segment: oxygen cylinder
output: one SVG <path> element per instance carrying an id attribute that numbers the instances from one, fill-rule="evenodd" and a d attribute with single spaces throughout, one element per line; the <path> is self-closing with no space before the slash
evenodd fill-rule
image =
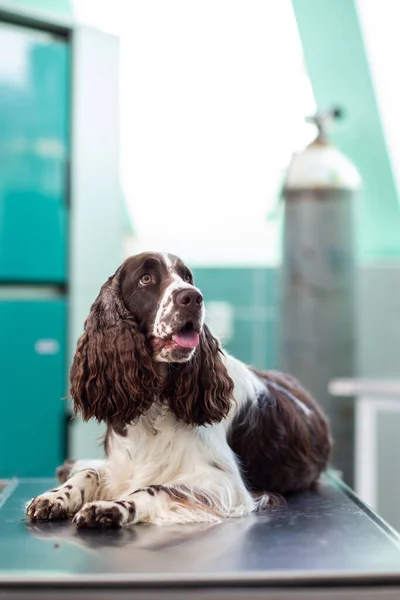
<path id="1" fill-rule="evenodd" d="M 309 118 L 318 128 L 316 139 L 301 152 L 293 155 L 283 187 L 284 210 L 282 284 L 282 296 L 280 321 L 281 333 L 281 368 L 299 379 L 311 392 L 329 416 L 335 444 L 332 464 L 341 471 L 345 480 L 351 485 L 353 477 L 353 446 L 354 412 L 352 399 L 340 399 L 331 397 L 328 392 L 328 384 L 333 378 L 354 376 L 356 359 L 355 318 L 355 284 L 356 278 L 354 220 L 355 198 L 361 185 L 360 175 L 351 161 L 328 141 L 328 129 L 334 119 L 340 116 L 339 109 L 319 113 Z"/>

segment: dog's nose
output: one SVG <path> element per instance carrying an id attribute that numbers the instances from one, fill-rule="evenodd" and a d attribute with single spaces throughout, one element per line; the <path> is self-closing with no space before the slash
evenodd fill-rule
<path id="1" fill-rule="evenodd" d="M 176 302 L 178 306 L 185 307 L 190 307 L 201 306 L 203 302 L 203 298 L 199 291 L 195 289 L 186 289 L 180 291 L 176 296 Z"/>

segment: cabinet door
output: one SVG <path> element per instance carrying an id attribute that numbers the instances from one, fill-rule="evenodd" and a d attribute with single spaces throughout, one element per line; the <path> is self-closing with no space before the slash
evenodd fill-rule
<path id="1" fill-rule="evenodd" d="M 15 476 L 24 477 L 53 476 L 55 468 L 64 460 L 65 437 L 66 382 L 65 357 L 66 335 L 66 303 L 64 299 L 34 300 L 11 300 L 0 300 L 0 395 L 1 409 L 0 430 L 0 478 Z"/>
<path id="2" fill-rule="evenodd" d="M 35 282 L 62 283 L 66 280 L 67 212 L 69 148 L 68 140 L 69 82 L 69 46 L 65 40 L 48 34 L 0 22 L 0 280 L 8 282 Z"/>

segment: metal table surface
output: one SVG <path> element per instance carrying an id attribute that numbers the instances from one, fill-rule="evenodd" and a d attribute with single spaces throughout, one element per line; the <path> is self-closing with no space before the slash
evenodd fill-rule
<path id="1" fill-rule="evenodd" d="M 265 516 L 251 516 L 214 525 L 185 525 L 161 527 L 141 524 L 130 529 L 102 531 L 78 531 L 68 522 L 46 523 L 30 523 L 23 514 L 26 500 L 55 485 L 52 480 L 11 480 L 0 493 L 0 598 L 106 598 L 258 598 L 332 598 L 400 598 L 400 537 L 335 478 L 328 474 L 317 490 L 293 496 L 286 505 Z"/>

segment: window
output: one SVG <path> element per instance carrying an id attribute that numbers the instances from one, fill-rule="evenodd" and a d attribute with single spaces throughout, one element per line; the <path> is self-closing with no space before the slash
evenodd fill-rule
<path id="1" fill-rule="evenodd" d="M 129 251 L 148 249 L 168 250 L 181 255 L 193 265 L 275 265 L 279 259 L 279 221 L 276 206 L 283 175 L 292 153 L 312 138 L 314 129 L 304 123 L 305 116 L 315 111 L 315 103 L 303 62 L 302 51 L 290 0 L 267 2 L 263 0 L 205 0 L 198 2 L 183 0 L 132 2 L 104 2 L 87 0 L 78 4 L 105 26 L 112 24 L 121 36 L 121 160 L 123 192 L 133 221 L 135 236 Z"/>

